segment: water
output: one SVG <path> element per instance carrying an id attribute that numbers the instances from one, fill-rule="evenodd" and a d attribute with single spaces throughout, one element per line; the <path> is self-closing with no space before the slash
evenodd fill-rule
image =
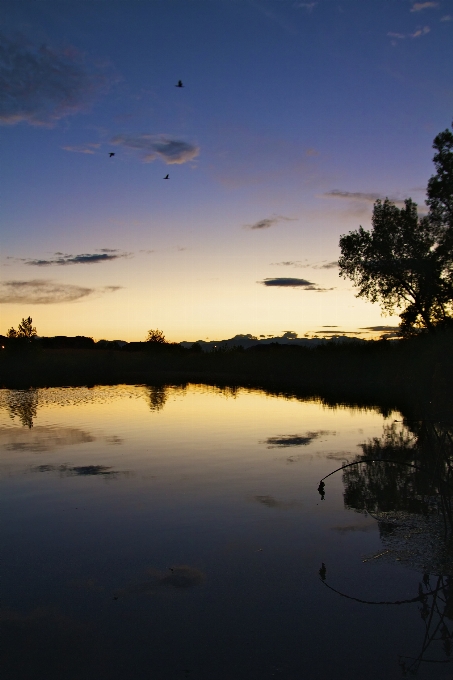
<path id="1" fill-rule="evenodd" d="M 0 391 L 0 437 L 2 578 L 0 612 L 3 680 L 112 680 L 130 678 L 134 680 L 351 679 L 402 678 L 404 663 L 422 678 L 451 679 L 453 670 L 448 662 L 447 631 L 452 614 L 449 579 L 428 575 L 399 559 L 376 518 L 344 506 L 345 482 L 341 471 L 327 478 L 324 501 L 318 492 L 319 479 L 362 453 L 361 443 L 382 436 L 385 427 L 402 428 L 398 412 L 385 418 L 376 410 L 325 407 L 318 402 L 284 398 L 242 389 L 119 386 L 113 387 Z M 431 595 L 418 599 L 420 588 Z"/>

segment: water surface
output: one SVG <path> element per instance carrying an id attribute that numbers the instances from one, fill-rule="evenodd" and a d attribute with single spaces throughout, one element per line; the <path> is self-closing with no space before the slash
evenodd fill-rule
<path id="1" fill-rule="evenodd" d="M 305 679 L 400 678 L 408 667 L 420 678 L 452 678 L 446 641 L 450 617 L 438 608 L 449 592 L 449 581 L 403 561 L 386 541 L 386 526 L 361 508 L 345 507 L 345 485 L 358 483 L 340 471 L 327 479 L 324 500 L 317 489 L 321 478 L 360 455 L 360 445 L 389 431 L 403 432 L 400 413 L 390 413 L 385 419 L 377 410 L 327 407 L 318 402 L 276 397 L 263 392 L 198 386 L 176 387 L 107 387 L 0 391 L 0 437 L 2 578 L 0 615 L 4 680 L 178 679 L 203 680 Z M 441 620 L 434 640 L 426 642 L 427 621 Z M 429 597 L 420 597 L 420 587 L 438 596 L 437 614 Z"/>

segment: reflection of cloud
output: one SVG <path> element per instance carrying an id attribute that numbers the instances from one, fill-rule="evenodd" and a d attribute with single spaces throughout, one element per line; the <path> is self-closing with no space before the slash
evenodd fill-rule
<path id="1" fill-rule="evenodd" d="M 67 302 L 73 302 L 79 300 L 95 293 L 113 292 L 121 289 L 121 286 L 108 286 L 93 288 L 84 287 L 71 284 L 60 284 L 48 279 L 36 279 L 27 281 L 7 281 L 0 283 L 0 303 L 7 303 L 48 304 Z"/>
<path id="2" fill-rule="evenodd" d="M 366 532 L 378 529 L 378 523 L 375 521 L 373 521 L 368 524 L 353 524 L 341 526 L 342 525 L 331 527 L 332 530 L 342 534 L 353 532 Z"/>
<path id="3" fill-rule="evenodd" d="M 96 638 L 96 632 L 90 624 L 74 620 L 53 609 L 38 608 L 26 613 L 3 608 L 0 612 L 0 633 L 2 641 L 2 666 L 5 670 L 5 678 L 45 678 L 49 680 L 59 678 L 90 677 L 93 667 L 93 659 L 105 654 L 101 651 L 101 641 Z"/>
<path id="4" fill-rule="evenodd" d="M 111 466 L 99 465 L 73 466 L 66 464 L 57 466 L 44 464 L 33 468 L 33 471 L 40 472 L 58 472 L 70 476 L 116 476 L 120 474 L 128 474 L 127 471 L 122 471 L 112 470 Z"/>
<path id="5" fill-rule="evenodd" d="M 203 583 L 205 579 L 205 574 L 201 571 L 193 567 L 186 565 L 182 565 L 172 567 L 164 573 L 154 569 L 148 569 L 145 578 L 139 579 L 123 588 L 116 591 L 116 597 L 122 597 L 128 595 L 150 595 L 154 594 L 164 587 L 176 590 L 183 590 L 188 589 Z"/>
<path id="6" fill-rule="evenodd" d="M 268 444 L 268 448 L 282 448 L 298 446 L 305 446 L 311 443 L 313 440 L 326 435 L 335 435 L 336 432 L 319 430 L 321 431 L 306 432 L 304 435 L 298 434 L 279 435 L 267 438 L 264 442 L 259 442 Z"/>
<path id="7" fill-rule="evenodd" d="M 286 510 L 303 507 L 303 503 L 300 501 L 281 501 L 269 495 L 258 495 L 254 497 L 254 501 L 255 500 L 266 507 L 274 509 L 279 509 Z"/>
<path id="8" fill-rule="evenodd" d="M 438 4 L 440 3 L 432 1 L 429 1 L 425 2 L 418 2 L 414 3 L 410 11 L 411 12 L 419 12 L 425 9 L 430 8 L 436 8 L 440 5 Z"/>
<path id="9" fill-rule="evenodd" d="M 324 292 L 329 291 L 334 289 L 332 288 L 321 288 L 316 284 L 303 279 L 296 278 L 280 277 L 274 278 L 267 278 L 261 281 L 256 282 L 264 285 L 268 287 L 284 287 L 299 288 L 310 291 Z"/>
<path id="10" fill-rule="evenodd" d="M 25 41 L 14 41 L 0 34 L 0 85 L 3 95 L 0 99 L 0 124 L 16 124 L 24 120 L 32 125 L 50 125 L 65 116 L 74 114 L 87 108 L 97 94 L 106 87 L 106 79 L 99 73 L 90 73 L 87 69 L 82 55 L 77 53 L 74 49 L 55 50 L 44 45 L 36 47 Z"/>
<path id="11" fill-rule="evenodd" d="M 158 135 L 142 134 L 137 136 L 127 135 L 117 135 L 111 139 L 111 144 L 120 145 L 139 152 L 142 158 L 143 162 L 151 162 L 158 158 L 162 160 L 167 164 L 183 164 L 199 155 L 200 148 L 184 141 L 170 138 L 164 135 Z"/>
<path id="12" fill-rule="evenodd" d="M 5 448 L 7 450 L 40 452 L 49 451 L 66 446 L 78 445 L 95 441 L 96 438 L 88 432 L 75 428 L 36 426 L 31 429 L 20 429 L 4 427 L 0 428 L 0 447 Z"/>
<path id="13" fill-rule="evenodd" d="M 131 253 L 122 252 L 104 249 L 108 251 L 106 252 L 91 254 L 86 253 L 75 255 L 56 253 L 54 259 L 25 259 L 23 260 L 26 265 L 43 267 L 44 266 L 50 266 L 54 265 L 63 266 L 75 264 L 94 264 L 123 258 L 127 258 L 131 256 Z"/>
<path id="14" fill-rule="evenodd" d="M 244 228 L 252 230 L 266 229 L 279 223 L 283 221 L 293 221 L 298 218 L 288 218 L 290 217 L 276 215 L 270 218 L 265 218 L 258 221 L 256 223 L 244 225 Z"/>
<path id="15" fill-rule="evenodd" d="M 354 454 L 348 451 L 349 452 L 337 452 L 325 454 L 327 459 L 336 460 L 344 462 L 348 462 Z"/>

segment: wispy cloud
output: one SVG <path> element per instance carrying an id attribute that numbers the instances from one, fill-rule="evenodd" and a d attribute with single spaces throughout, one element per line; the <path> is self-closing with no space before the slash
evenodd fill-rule
<path id="1" fill-rule="evenodd" d="M 442 17 L 440 21 L 443 22 L 448 22 L 453 20 L 453 17 L 450 15 L 446 15 Z"/>
<path id="2" fill-rule="evenodd" d="M 0 303 L 52 304 L 66 302 L 74 302 L 87 297 L 96 293 L 100 294 L 108 292 L 114 292 L 122 288 L 120 286 L 90 287 L 86 287 L 70 284 L 61 284 L 48 279 L 34 279 L 36 280 L 22 281 L 13 280 L 0 283 Z"/>
<path id="3" fill-rule="evenodd" d="M 316 265 L 312 265 L 313 270 L 314 269 L 334 269 L 338 267 L 338 261 L 331 261 L 329 262 Z"/>
<path id="4" fill-rule="evenodd" d="M 332 288 L 323 288 L 312 282 L 303 279 L 284 277 L 278 277 L 274 278 L 269 278 L 256 282 L 269 287 L 283 287 L 300 288 L 307 291 L 326 292 L 334 289 Z"/>
<path id="5" fill-rule="evenodd" d="M 406 38 L 406 37 L 411 38 L 418 38 L 425 35 L 429 33 L 431 29 L 429 26 L 425 26 L 418 29 L 413 33 L 406 34 L 395 32 L 387 32 L 387 36 L 395 39 L 402 40 Z M 392 43 L 396 45 L 396 42 Z"/>
<path id="6" fill-rule="evenodd" d="M 292 218 L 284 216 L 274 215 L 273 217 L 267 218 L 262 219 L 252 224 L 248 224 L 244 225 L 245 229 L 255 230 L 266 229 L 272 227 L 280 222 L 287 221 L 294 221 L 298 218 Z"/>
<path id="7" fill-rule="evenodd" d="M 110 249 L 102 249 L 100 253 L 90 254 L 89 253 L 74 255 L 59 253 L 55 253 L 53 258 L 49 259 L 24 259 L 22 260 L 26 265 L 43 267 L 50 266 L 64 266 L 78 264 L 96 264 L 123 258 L 131 257 L 131 253 L 122 252 Z"/>
<path id="8" fill-rule="evenodd" d="M 291 261 L 284 261 L 271 263 L 271 265 L 282 266 L 288 266 L 298 268 L 310 267 L 308 266 L 310 265 L 305 262 L 307 261 L 302 261 L 298 260 L 294 261 L 290 260 Z"/>
<path id="9" fill-rule="evenodd" d="M 298 260 L 294 261 L 290 260 L 291 261 L 284 261 L 271 263 L 271 265 L 282 266 L 288 266 L 296 268 L 301 268 L 324 269 L 333 269 L 338 267 L 338 261 L 323 262 L 318 264 L 310 264 L 307 260 L 303 261 Z"/>
<path id="10" fill-rule="evenodd" d="M 99 143 L 89 143 L 84 145 L 74 146 L 65 146 L 61 147 L 64 151 L 86 154 L 94 154 L 96 149 L 100 148 L 101 144 Z"/>
<path id="11" fill-rule="evenodd" d="M 3 94 L 0 100 L 0 124 L 16 124 L 22 121 L 32 125 L 50 126 L 60 119 L 68 115 L 75 114 L 87 108 L 99 93 L 106 90 L 108 86 L 108 80 L 103 73 L 87 66 L 85 57 L 72 48 L 57 50 L 44 45 L 37 47 L 25 41 L 12 40 L 0 33 L 0 88 Z"/>
<path id="12" fill-rule="evenodd" d="M 385 198 L 382 194 L 370 192 L 351 192 L 334 189 L 320 195 L 321 198 L 334 199 L 341 199 L 351 201 L 367 203 L 375 203 L 376 200 L 384 200 Z M 395 197 L 388 197 L 391 202 L 398 206 L 403 207 L 405 202 Z"/>
<path id="13" fill-rule="evenodd" d="M 413 33 L 408 36 L 412 38 L 417 38 L 427 34 L 431 31 L 429 30 L 431 30 L 429 26 L 424 26 L 423 28 L 418 29 Z"/>
<path id="14" fill-rule="evenodd" d="M 111 139 L 111 143 L 115 145 L 119 145 L 131 150 L 138 152 L 141 157 L 143 162 L 148 163 L 153 161 L 158 158 L 168 164 L 183 164 L 193 159 L 199 155 L 200 149 L 199 147 L 179 139 L 174 139 L 165 135 L 138 134 L 140 135 L 116 135 Z"/>
<path id="15" fill-rule="evenodd" d="M 295 2 L 293 5 L 294 8 L 301 8 L 306 10 L 310 13 L 318 3 L 316 2 Z"/>
<path id="16" fill-rule="evenodd" d="M 423 9 L 436 8 L 440 5 L 439 4 L 438 2 L 429 1 L 427 2 L 420 2 L 414 3 L 410 11 L 411 12 L 419 12 L 425 10 Z"/>

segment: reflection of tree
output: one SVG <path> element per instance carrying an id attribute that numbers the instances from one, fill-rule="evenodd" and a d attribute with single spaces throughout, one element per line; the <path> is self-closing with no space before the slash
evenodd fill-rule
<path id="1" fill-rule="evenodd" d="M 362 445 L 363 455 L 356 458 L 353 465 L 343 470 L 344 500 L 346 506 L 359 512 L 370 513 L 384 521 L 388 515 L 397 525 L 402 516 L 417 514 L 429 521 L 436 517 L 443 523 L 445 538 L 449 540 L 453 530 L 452 504 L 453 484 L 453 444 L 450 427 L 444 424 L 420 421 L 398 429 L 395 423 L 384 429 L 384 436 L 380 439 L 376 438 Z"/>
<path id="2" fill-rule="evenodd" d="M 38 397 L 38 390 L 34 389 L 27 390 L 10 390 L 7 395 L 7 403 L 11 419 L 12 418 L 17 417 L 21 420 L 22 425 L 29 428 L 33 428 L 33 419 L 37 417 Z"/>
<path id="3" fill-rule="evenodd" d="M 343 477 L 345 506 L 358 512 L 372 515 L 377 520 L 384 549 L 369 559 L 390 559 L 417 569 L 424 574 L 416 597 L 408 600 L 392 601 L 365 601 L 335 589 L 326 582 L 326 568 L 323 564 L 319 573 L 324 585 L 340 595 L 368 605 L 400 605 L 417 602 L 425 630 L 420 652 L 416 657 L 400 656 L 399 662 L 403 675 L 416 675 L 422 663 L 448 663 L 453 649 L 453 525 L 452 507 L 453 487 L 453 430 L 450 424 L 421 420 L 400 424 L 396 422 L 384 428 L 383 436 L 361 444 L 362 454 L 352 463 L 339 468 Z"/>
<path id="4" fill-rule="evenodd" d="M 419 612 L 425 627 L 425 632 L 419 654 L 415 656 L 409 656 L 399 655 L 398 662 L 404 677 L 408 675 L 416 675 L 422 663 L 450 663 L 453 649 L 453 579 L 449 576 L 438 576 L 431 579 L 429 574 L 425 573 L 418 587 L 418 594 L 412 598 L 401 600 L 377 601 L 360 599 L 332 587 L 326 580 L 326 567 L 323 563 L 319 572 L 320 579 L 325 586 L 342 597 L 367 605 L 383 605 L 392 606 L 419 603 Z"/>
<path id="5" fill-rule="evenodd" d="M 162 410 L 167 400 L 168 396 L 168 389 L 164 386 L 147 386 L 150 408 L 153 411 L 158 411 Z"/>

